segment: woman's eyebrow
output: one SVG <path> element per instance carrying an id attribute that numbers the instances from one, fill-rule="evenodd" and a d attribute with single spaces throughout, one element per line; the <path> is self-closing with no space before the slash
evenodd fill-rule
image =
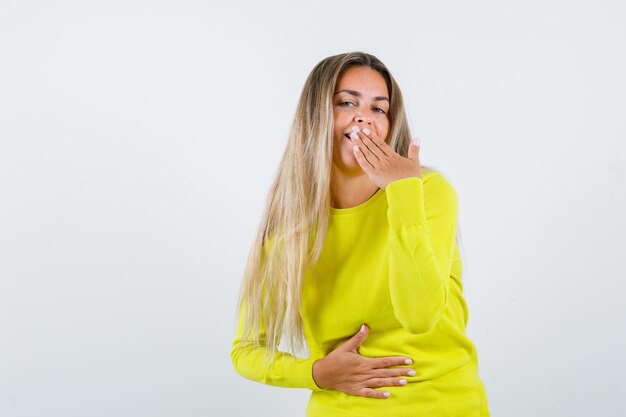
<path id="1" fill-rule="evenodd" d="M 344 90 L 337 91 L 334 95 L 338 94 L 342 92 L 346 92 L 357 97 L 361 97 L 361 93 L 360 93 L 356 91 L 347 89 L 342 89 Z M 374 97 L 374 101 L 380 101 L 385 100 L 389 102 L 389 100 L 387 97 L 381 96 L 376 96 L 378 97 Z"/>

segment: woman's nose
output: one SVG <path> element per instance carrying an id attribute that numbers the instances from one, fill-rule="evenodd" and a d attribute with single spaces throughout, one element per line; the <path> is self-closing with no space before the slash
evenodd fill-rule
<path id="1" fill-rule="evenodd" d="M 371 120 L 368 118 L 360 115 L 356 117 L 356 120 L 358 124 L 362 124 L 371 125 Z"/>

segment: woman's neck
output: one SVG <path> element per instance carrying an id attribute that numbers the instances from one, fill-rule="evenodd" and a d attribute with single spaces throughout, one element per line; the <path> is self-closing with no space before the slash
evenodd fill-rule
<path id="1" fill-rule="evenodd" d="M 330 187 L 333 200 L 332 207 L 341 209 L 353 207 L 363 203 L 373 196 L 377 192 L 379 188 L 376 184 L 372 183 L 368 176 L 364 173 L 358 176 L 348 176 L 342 173 L 335 171 L 331 176 Z"/>

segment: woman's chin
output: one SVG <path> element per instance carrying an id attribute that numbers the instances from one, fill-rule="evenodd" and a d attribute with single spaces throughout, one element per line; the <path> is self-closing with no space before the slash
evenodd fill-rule
<path id="1" fill-rule="evenodd" d="M 343 162 L 346 169 L 352 171 L 361 171 L 362 169 L 359 163 L 354 155 L 352 150 L 350 150 L 348 154 L 347 152 L 342 159 L 342 163 Z"/>
<path id="2" fill-rule="evenodd" d="M 354 154 L 353 147 L 354 146 L 350 141 L 345 141 L 342 145 L 341 143 L 339 158 L 336 158 L 341 161 L 340 163 L 346 171 L 362 171 L 362 169 L 356 158 Z"/>

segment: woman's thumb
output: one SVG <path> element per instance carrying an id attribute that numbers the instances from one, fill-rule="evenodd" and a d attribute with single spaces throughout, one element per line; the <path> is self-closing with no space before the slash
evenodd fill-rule
<path id="1" fill-rule="evenodd" d="M 416 138 L 409 146 L 408 153 L 408 158 L 416 162 L 418 162 L 419 145 L 419 139 Z"/>
<path id="2" fill-rule="evenodd" d="M 368 334 L 368 326 L 365 324 L 363 324 L 358 332 L 346 342 L 343 346 L 346 350 L 356 350 L 360 345 L 366 338 Z"/>

